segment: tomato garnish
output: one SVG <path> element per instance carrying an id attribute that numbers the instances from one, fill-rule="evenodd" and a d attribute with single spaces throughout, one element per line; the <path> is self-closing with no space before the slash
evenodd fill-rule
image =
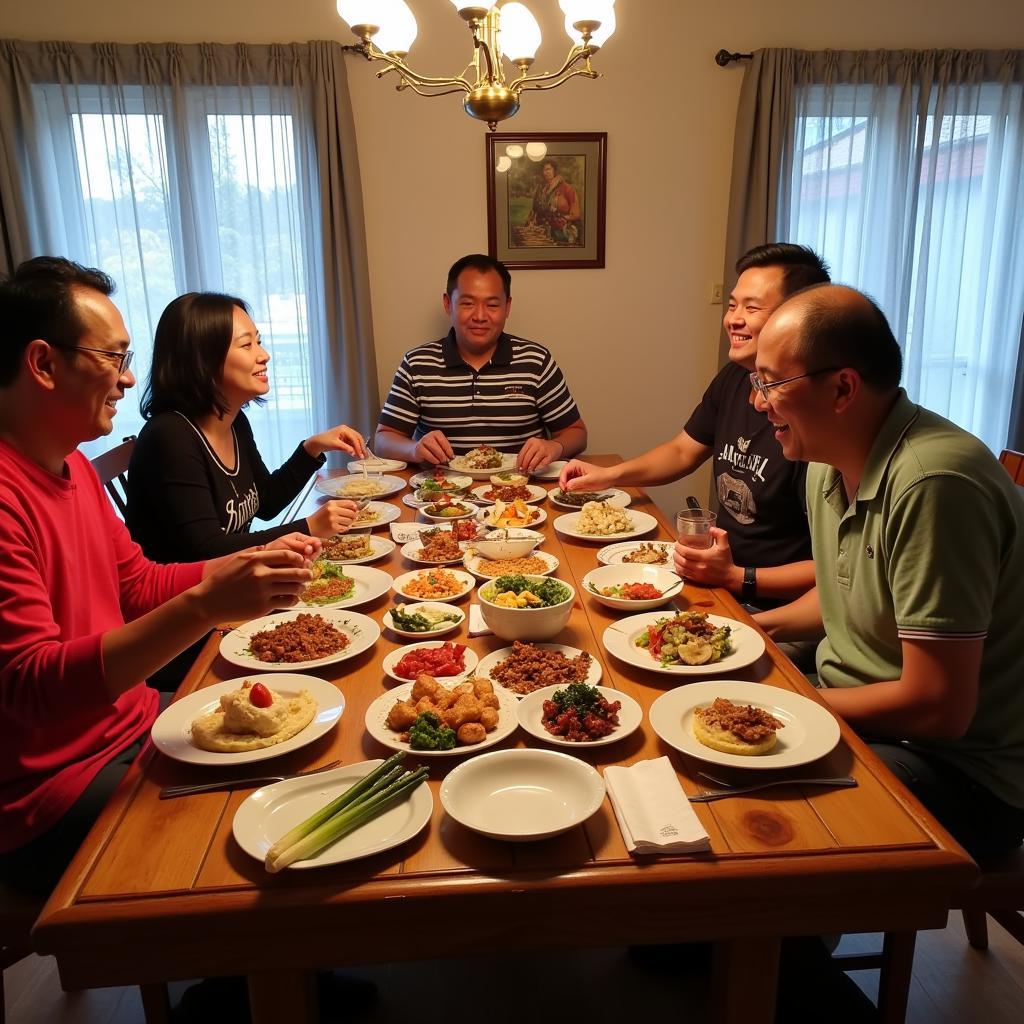
<path id="1" fill-rule="evenodd" d="M 264 684 L 257 682 L 251 686 L 249 693 L 249 698 L 252 705 L 256 707 L 263 708 L 270 707 L 273 703 L 273 696 L 269 690 Z"/>

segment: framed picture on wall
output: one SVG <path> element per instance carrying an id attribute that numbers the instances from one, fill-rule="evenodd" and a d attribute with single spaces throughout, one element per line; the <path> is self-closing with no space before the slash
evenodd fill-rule
<path id="1" fill-rule="evenodd" d="M 604 268 L 605 257 L 606 163 L 606 133 L 543 133 L 513 134 L 499 133 L 486 136 L 489 253 L 513 269 Z"/>

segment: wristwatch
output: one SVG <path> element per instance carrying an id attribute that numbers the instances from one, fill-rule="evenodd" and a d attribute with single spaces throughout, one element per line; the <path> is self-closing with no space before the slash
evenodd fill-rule
<path id="1" fill-rule="evenodd" d="M 756 600 L 757 594 L 757 587 L 756 568 L 748 566 L 744 568 L 743 579 L 741 590 L 741 597 L 744 602 L 751 603 Z"/>

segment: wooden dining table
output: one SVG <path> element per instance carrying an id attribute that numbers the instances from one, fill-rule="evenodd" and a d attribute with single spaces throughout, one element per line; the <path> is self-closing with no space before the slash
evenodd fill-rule
<path id="1" fill-rule="evenodd" d="M 974 863 L 843 722 L 840 743 L 830 754 L 801 770 L 807 775 L 854 775 L 858 786 L 839 790 L 789 785 L 693 807 L 710 837 L 710 852 L 667 856 L 630 856 L 607 798 L 594 816 L 562 835 L 537 842 L 511 843 L 480 836 L 445 815 L 437 788 L 451 768 L 474 754 L 429 761 L 434 808 L 428 828 L 395 849 L 343 864 L 271 875 L 232 838 L 232 819 L 252 787 L 160 800 L 161 786 L 210 780 L 225 771 L 173 761 L 149 746 L 131 768 L 49 900 L 33 933 L 37 951 L 56 956 L 64 988 L 155 983 L 197 977 L 247 974 L 255 1024 L 316 1020 L 315 968 L 471 955 L 704 940 L 715 944 L 711 1001 L 717 1020 L 750 1024 L 773 1020 L 780 941 L 785 936 L 874 931 L 891 933 L 893 957 L 912 957 L 915 931 L 945 926 L 948 909 L 977 876 Z M 667 755 L 688 795 L 707 787 L 694 761 L 661 742 L 645 716 L 654 699 L 685 681 L 618 661 L 602 647 L 602 631 L 622 615 L 582 592 L 580 581 L 597 563 L 599 544 L 564 537 L 551 524 L 563 512 L 545 500 L 544 549 L 561 561 L 555 575 L 578 589 L 569 623 L 555 640 L 589 652 L 603 666 L 603 683 L 634 697 L 646 711 L 641 729 L 617 743 L 573 752 L 598 769 Z M 388 755 L 363 727 L 367 706 L 395 683 L 380 670 L 383 656 L 409 641 L 384 630 L 374 646 L 355 658 L 310 671 L 343 691 L 346 708 L 336 728 L 299 750 L 247 767 L 296 772 L 339 759 L 345 764 Z M 728 676 L 819 698 L 807 680 L 769 639 L 762 657 Z M 218 655 L 219 634 L 214 632 L 176 696 L 244 674 Z M 751 622 L 730 593 L 688 583 L 675 605 Z M 663 514 L 645 493 L 631 489 L 633 509 L 652 514 L 659 525 L 646 539 L 672 539 Z M 469 638 L 465 622 L 451 637 L 482 655 L 509 645 L 493 635 Z M 396 550 L 375 565 L 395 575 L 416 568 Z M 356 610 L 379 621 L 397 598 L 389 593 Z M 518 729 L 502 747 L 545 745 Z M 472 921 L 474 925 L 432 928 L 427 942 L 421 921 Z M 158 1022 L 164 1006 L 150 999 L 149 1020 Z M 417 513 L 391 497 L 408 521 Z"/>

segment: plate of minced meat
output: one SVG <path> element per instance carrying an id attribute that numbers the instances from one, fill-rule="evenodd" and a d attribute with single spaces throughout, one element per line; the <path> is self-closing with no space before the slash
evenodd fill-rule
<path id="1" fill-rule="evenodd" d="M 638 702 L 623 692 L 607 687 L 595 687 L 581 682 L 567 686 L 550 686 L 535 691 L 522 698 L 518 706 L 519 723 L 525 731 L 547 743 L 568 748 L 606 745 L 627 737 L 638 729 L 643 720 L 643 710 Z"/>
<path id="2" fill-rule="evenodd" d="M 553 643 L 533 643 L 516 641 L 513 645 L 493 652 L 480 660 L 476 670 L 477 675 L 491 680 L 497 685 L 521 697 L 536 690 L 552 685 L 565 686 L 575 682 L 584 682 L 593 687 L 601 680 L 602 667 L 599 661 L 588 653 L 569 646 Z"/>
<path id="3" fill-rule="evenodd" d="M 254 619 L 226 633 L 220 643 L 220 653 L 227 661 L 248 669 L 292 672 L 331 664 L 354 657 L 372 647 L 380 635 L 380 627 L 374 620 L 362 614 L 325 608 L 314 612 L 307 612 L 295 609 Z"/>

